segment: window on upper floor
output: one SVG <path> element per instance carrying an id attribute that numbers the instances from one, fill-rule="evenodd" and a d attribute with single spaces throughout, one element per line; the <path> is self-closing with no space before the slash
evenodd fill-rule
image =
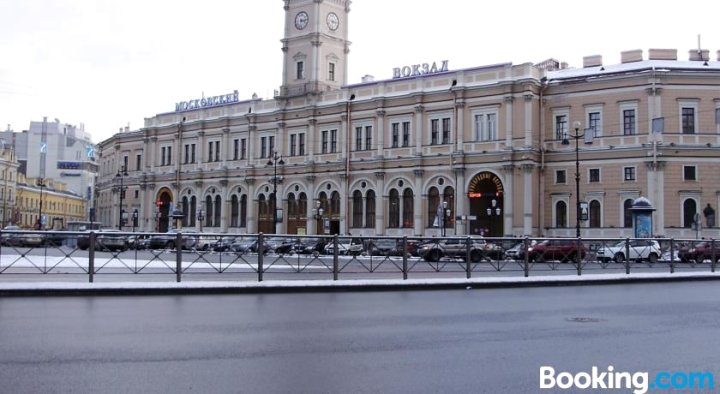
<path id="1" fill-rule="evenodd" d="M 335 81 L 335 63 L 331 62 L 329 63 L 328 74 L 328 80 L 331 81 Z"/>
<path id="2" fill-rule="evenodd" d="M 297 80 L 301 80 L 305 78 L 304 69 L 304 62 L 302 61 L 298 61 L 296 64 L 296 78 Z"/>
<path id="3" fill-rule="evenodd" d="M 601 113 L 599 112 L 588 112 L 588 129 L 592 131 L 593 138 L 602 136 L 602 125 L 601 120 L 602 122 Z"/>
<path id="4" fill-rule="evenodd" d="M 681 109 L 682 129 L 682 134 L 695 134 L 696 129 L 695 126 L 695 108 L 689 107 L 684 107 Z"/>
<path id="5" fill-rule="evenodd" d="M 404 121 L 406 122 L 402 122 L 402 146 L 407 148 L 410 144 L 410 122 L 408 121 Z"/>
<path id="6" fill-rule="evenodd" d="M 683 166 L 683 180 L 688 181 L 693 181 L 697 180 L 696 167 L 697 166 L 693 166 L 685 165 L 687 166 Z"/>
<path id="7" fill-rule="evenodd" d="M 497 128 L 497 112 L 485 112 L 475 114 L 474 119 L 474 127 L 475 141 L 492 141 L 498 139 Z"/>
<path id="8" fill-rule="evenodd" d="M 623 168 L 624 176 L 624 180 L 627 181 L 635 181 L 636 179 L 636 172 L 635 174 L 636 168 L 634 167 L 625 167 Z"/>
<path id="9" fill-rule="evenodd" d="M 564 170 L 556 170 L 555 175 L 555 183 L 560 184 L 565 184 L 566 182 L 566 171 Z"/>
<path id="10" fill-rule="evenodd" d="M 636 125 L 636 113 L 635 109 L 625 109 L 622 111 L 623 121 L 623 135 L 633 135 L 637 134 Z"/>
<path id="11" fill-rule="evenodd" d="M 589 172 L 589 182 L 594 182 L 592 183 L 599 182 L 600 182 L 600 169 L 596 168 L 594 169 L 590 169 Z"/>
<path id="12" fill-rule="evenodd" d="M 554 119 L 555 123 L 555 135 L 557 140 L 564 140 L 568 138 L 568 114 L 563 114 L 561 115 L 555 115 Z"/>

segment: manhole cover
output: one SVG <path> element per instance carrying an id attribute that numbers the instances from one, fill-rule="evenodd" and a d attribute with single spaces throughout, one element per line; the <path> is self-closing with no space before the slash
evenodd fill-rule
<path id="1" fill-rule="evenodd" d="M 584 317 L 573 317 L 571 318 L 567 318 L 566 320 L 570 322 L 583 323 L 595 323 L 600 322 L 603 320 L 598 318 Z"/>

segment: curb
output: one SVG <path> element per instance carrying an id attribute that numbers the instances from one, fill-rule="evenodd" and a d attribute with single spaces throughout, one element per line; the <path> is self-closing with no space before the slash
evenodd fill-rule
<path id="1" fill-rule="evenodd" d="M 0 282 L 0 297 L 58 296 L 127 296 L 150 295 L 255 294 L 289 293 L 409 291 L 492 289 L 507 288 L 605 285 L 641 283 L 661 283 L 720 280 L 720 273 L 693 273 L 649 274 L 617 275 L 613 274 L 577 276 L 553 276 L 458 279 L 369 280 L 324 280 L 292 281 L 240 282 L 216 281 L 162 282 L 126 282 L 104 283 L 50 282 Z"/>

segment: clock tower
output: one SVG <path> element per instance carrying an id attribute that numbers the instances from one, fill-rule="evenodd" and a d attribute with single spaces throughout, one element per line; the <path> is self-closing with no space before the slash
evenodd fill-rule
<path id="1" fill-rule="evenodd" d="M 348 15 L 350 11 L 351 0 L 283 0 L 285 12 L 285 34 L 282 40 L 283 62 L 283 80 L 280 96 L 289 97 L 320 93 L 326 91 L 338 89 L 347 84 L 347 59 L 350 43 L 348 39 Z"/>

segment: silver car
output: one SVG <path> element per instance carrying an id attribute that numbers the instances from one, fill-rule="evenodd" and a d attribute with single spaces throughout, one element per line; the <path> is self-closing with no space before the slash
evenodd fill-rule
<path id="1" fill-rule="evenodd" d="M 661 247 L 656 240 L 644 239 L 630 239 L 626 248 L 626 241 L 623 240 L 611 246 L 604 246 L 599 248 L 597 252 L 597 260 L 604 262 L 614 261 L 621 264 L 625 259 L 639 261 L 647 261 L 651 263 L 657 262 L 662 253 Z"/>

